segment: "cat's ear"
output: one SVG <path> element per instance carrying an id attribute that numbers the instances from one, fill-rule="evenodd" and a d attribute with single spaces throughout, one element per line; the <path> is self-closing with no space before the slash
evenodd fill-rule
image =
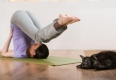
<path id="1" fill-rule="evenodd" d="M 80 55 L 81 58 L 84 59 L 84 56 Z"/>
<path id="2" fill-rule="evenodd" d="M 81 68 L 81 65 L 78 65 L 75 67 L 80 68 Z"/>

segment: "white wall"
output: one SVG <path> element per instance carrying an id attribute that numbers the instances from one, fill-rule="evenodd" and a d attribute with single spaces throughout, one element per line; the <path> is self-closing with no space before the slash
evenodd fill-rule
<path id="1" fill-rule="evenodd" d="M 6 3 L 2 2 L 0 4 L 0 44 L 0 48 L 1 50 L 7 38 L 9 33 L 9 29 L 10 19 L 12 15 L 15 11 L 20 9 L 23 10 L 27 10 L 31 11 L 37 15 L 41 21 L 44 27 L 45 26 L 52 22 L 52 20 L 56 18 L 56 16 L 57 18 L 59 13 L 64 13 L 76 16 L 80 18 L 81 18 L 81 22 L 70 25 L 69 26 L 67 30 L 60 36 L 56 39 L 53 40 L 46 44 L 49 46 L 49 49 L 56 50 L 80 50 L 105 49 L 116 49 L 116 2 L 103 2 L 105 1 L 99 2 L 96 1 L 92 2 L 11 2 L 13 3 L 7 2 Z M 11 49 L 13 49 L 12 42 L 10 48 Z"/>

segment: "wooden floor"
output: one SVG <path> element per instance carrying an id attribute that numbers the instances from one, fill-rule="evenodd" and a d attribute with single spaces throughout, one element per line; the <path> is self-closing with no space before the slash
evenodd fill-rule
<path id="1" fill-rule="evenodd" d="M 88 70 L 76 68 L 76 64 L 77 65 L 80 63 L 67 65 L 59 66 L 50 66 L 34 64 L 27 63 L 21 62 L 12 61 L 4 60 L 0 60 L 0 80 L 116 80 L 116 69 L 110 70 L 97 71 L 93 69 L 86 69 Z M 94 51 L 90 50 L 92 51 L 50 51 L 50 55 L 55 56 L 70 57 L 77 58 L 81 58 L 79 57 L 80 53 L 82 55 L 90 56 L 89 55 L 99 52 L 100 51 L 92 50 Z"/>

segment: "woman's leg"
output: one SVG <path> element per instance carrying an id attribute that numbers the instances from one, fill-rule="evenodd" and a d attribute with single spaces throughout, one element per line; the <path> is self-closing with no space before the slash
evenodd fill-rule
<path id="1" fill-rule="evenodd" d="M 16 25 L 26 34 L 31 38 L 36 41 L 41 43 L 42 42 L 48 42 L 55 37 L 59 37 L 57 36 L 59 35 L 65 30 L 66 30 L 67 27 L 66 26 L 64 27 L 63 25 L 67 24 L 73 20 L 75 20 L 76 23 L 76 20 L 71 17 L 64 15 L 60 15 L 57 22 L 57 23 L 61 24 L 59 25 L 59 29 L 58 30 L 54 29 L 56 28 L 54 24 L 56 24 L 56 20 L 55 22 L 53 22 L 42 29 L 40 30 L 35 26 L 36 24 L 34 23 L 38 22 L 35 18 L 33 19 L 30 18 L 27 12 L 26 12 L 22 10 L 18 10 L 20 11 L 16 11 L 13 15 L 11 19 L 11 23 L 15 24 Z M 38 25 L 40 24 L 38 23 L 37 23 Z M 78 17 L 77 20 L 78 22 Z"/>
<path id="2" fill-rule="evenodd" d="M 38 18 L 37 19 L 37 15 L 36 17 L 32 12 L 28 11 L 25 12 L 29 15 L 29 16 L 33 22 L 34 24 L 39 30 L 43 28 Z"/>

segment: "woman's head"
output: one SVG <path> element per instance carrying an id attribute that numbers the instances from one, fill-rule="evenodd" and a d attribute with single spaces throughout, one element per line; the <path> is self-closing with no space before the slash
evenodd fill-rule
<path id="1" fill-rule="evenodd" d="M 43 59 L 48 57 L 49 53 L 48 47 L 44 44 L 40 44 L 36 43 L 34 44 L 33 44 L 30 46 L 29 47 L 26 52 L 27 56 L 27 57 L 32 58 L 34 58 Z"/>

